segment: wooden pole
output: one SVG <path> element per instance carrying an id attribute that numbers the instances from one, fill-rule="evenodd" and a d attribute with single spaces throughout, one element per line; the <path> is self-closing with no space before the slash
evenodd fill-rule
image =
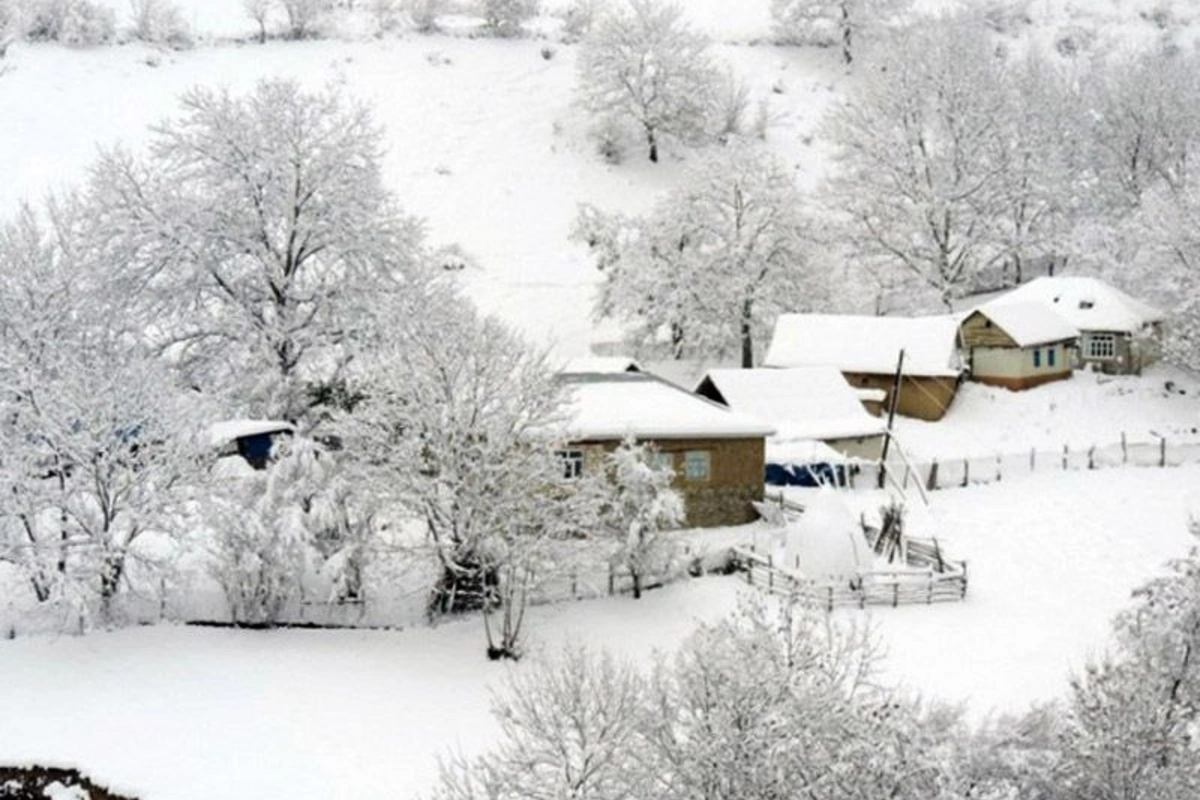
<path id="1" fill-rule="evenodd" d="M 1166 436 L 1160 438 L 1160 462 L 1159 467 L 1166 467 Z"/>
<path id="2" fill-rule="evenodd" d="M 1126 433 L 1122 430 L 1121 435 L 1122 463 L 1125 466 L 1128 462 L 1128 454 Z"/>
<path id="3" fill-rule="evenodd" d="M 893 424 L 901 389 L 902 373 L 905 352 L 902 348 L 899 352 L 889 405 L 888 422 L 881 454 L 879 475 L 877 488 L 883 489 L 885 485 L 887 468 L 886 461 L 892 434 Z"/>

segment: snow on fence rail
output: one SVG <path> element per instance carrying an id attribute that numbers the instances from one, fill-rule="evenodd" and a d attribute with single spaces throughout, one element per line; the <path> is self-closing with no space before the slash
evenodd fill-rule
<path id="1" fill-rule="evenodd" d="M 747 583 L 764 591 L 831 611 L 836 607 L 849 606 L 865 607 L 869 605 L 931 604 L 935 602 L 960 601 L 965 597 L 967 589 L 967 562 L 944 559 L 937 544 L 932 540 L 907 539 L 905 543 L 905 561 L 910 569 L 873 570 L 838 581 L 816 581 L 774 563 L 772 556 L 761 554 L 754 550 L 737 547 L 731 549 L 734 559 L 746 576 Z"/>
<path id="2" fill-rule="evenodd" d="M 1174 467 L 1200 462 L 1200 441 L 1171 441 L 1164 437 L 1149 441 L 1129 441 L 1123 434 L 1120 441 L 1104 445 L 1096 444 L 1086 447 L 1065 445 L 1060 449 L 1037 449 L 984 456 L 972 456 L 888 464 L 889 482 L 904 488 L 917 487 L 928 491 L 1001 481 L 1006 478 L 1049 471 L 1099 469 L 1128 466 L 1151 467 Z M 850 484 L 851 488 L 873 488 L 878 485 L 879 464 L 862 464 Z"/>

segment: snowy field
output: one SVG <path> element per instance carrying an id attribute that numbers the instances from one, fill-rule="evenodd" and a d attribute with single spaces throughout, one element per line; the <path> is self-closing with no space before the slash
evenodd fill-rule
<path id="1" fill-rule="evenodd" d="M 32 637 L 0 642 L 0 762 L 48 761 L 79 766 L 98 780 L 154 800 L 186 800 L 217 797 L 419 797 L 436 777 L 436 757 L 452 748 L 475 752 L 496 734 L 487 711 L 489 689 L 519 665 L 495 664 L 484 659 L 481 623 L 472 618 L 438 626 L 397 631 L 237 631 L 161 626 L 74 637 Z M 919 533 L 938 530 L 948 551 L 969 562 L 970 590 L 965 603 L 874 609 L 866 616 L 886 645 L 885 677 L 926 694 L 966 704 L 972 719 L 1062 696 L 1069 671 L 1104 649 L 1111 617 L 1127 603 L 1130 591 L 1194 543 L 1185 530 L 1188 509 L 1200 510 L 1200 467 L 1067 473 L 933 494 L 932 508 L 913 522 Z M 641 664 L 680 641 L 696 622 L 731 612 L 747 589 L 738 578 L 709 577 L 654 590 L 638 603 L 626 597 L 537 607 L 529 622 L 532 652 L 554 652 L 568 641 L 604 648 Z M 852 498 L 865 509 L 879 499 L 865 492 Z M 859 611 L 839 611 L 842 618 L 858 618 Z"/>

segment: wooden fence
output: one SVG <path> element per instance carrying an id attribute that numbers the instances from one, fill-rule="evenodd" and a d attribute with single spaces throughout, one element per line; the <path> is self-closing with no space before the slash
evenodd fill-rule
<path id="1" fill-rule="evenodd" d="M 935 602 L 960 601 L 965 597 L 967 589 L 967 562 L 946 559 L 934 540 L 906 539 L 904 547 L 905 562 L 911 569 L 873 570 L 838 581 L 815 581 L 775 563 L 772 556 L 761 554 L 752 549 L 733 548 L 734 559 L 746 576 L 747 583 L 764 591 L 831 611 L 836 607 L 853 606 L 864 608 L 869 605 L 931 604 Z"/>
<path id="2" fill-rule="evenodd" d="M 1152 467 L 1174 467 L 1200 462 L 1200 441 L 1171 441 L 1164 437 L 1153 440 L 1131 441 L 1122 433 L 1121 441 L 1084 447 L 1065 445 L 1058 449 L 1034 449 L 992 455 L 920 460 L 888 460 L 888 483 L 906 489 L 915 488 L 928 491 L 998 482 L 1008 478 L 1050 471 L 1076 471 L 1127 466 Z M 860 465 L 852 487 L 873 488 L 878 484 L 879 464 Z"/>

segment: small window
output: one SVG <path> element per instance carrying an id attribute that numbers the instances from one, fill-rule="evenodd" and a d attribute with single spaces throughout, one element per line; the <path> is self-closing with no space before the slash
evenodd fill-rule
<path id="1" fill-rule="evenodd" d="M 674 461 L 673 454 L 668 452 L 654 451 L 650 451 L 646 453 L 646 464 L 656 471 L 663 470 L 669 470 L 674 474 Z"/>
<path id="2" fill-rule="evenodd" d="M 1094 333 L 1089 336 L 1086 343 L 1085 358 L 1100 360 L 1109 360 L 1116 357 L 1116 338 L 1114 334 L 1102 333 Z"/>
<path id="3" fill-rule="evenodd" d="M 583 450 L 573 449 L 571 450 L 561 450 L 556 453 L 561 462 L 563 470 L 563 477 L 568 480 L 574 480 L 582 477 L 583 467 Z"/>
<path id="4" fill-rule="evenodd" d="M 1049 347 L 1046 352 L 1047 356 L 1047 366 L 1051 368 L 1056 367 L 1056 349 L 1053 347 Z"/>
<path id="5" fill-rule="evenodd" d="M 706 482 L 710 480 L 711 470 L 711 455 L 709 451 L 686 451 L 684 455 L 684 473 L 687 480 L 695 482 Z"/>
<path id="6" fill-rule="evenodd" d="M 1036 348 L 1033 351 L 1033 365 L 1035 369 L 1041 367 L 1041 350 Z"/>

